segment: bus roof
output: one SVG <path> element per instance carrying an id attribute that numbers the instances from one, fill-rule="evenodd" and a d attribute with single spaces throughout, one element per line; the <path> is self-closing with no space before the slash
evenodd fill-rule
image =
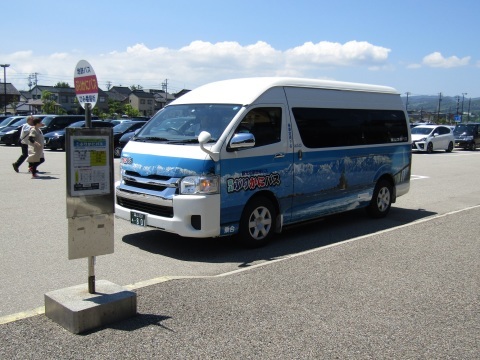
<path id="1" fill-rule="evenodd" d="M 365 92 L 392 94 L 399 95 L 398 91 L 391 87 L 366 84 L 313 79 L 282 77 L 256 77 L 252 78 L 243 78 L 219 81 L 210 83 L 199 87 L 187 93 L 176 100 L 171 104 L 200 103 L 221 103 L 246 105 L 250 104 L 266 91 L 271 88 L 276 87 L 298 87 Z"/>

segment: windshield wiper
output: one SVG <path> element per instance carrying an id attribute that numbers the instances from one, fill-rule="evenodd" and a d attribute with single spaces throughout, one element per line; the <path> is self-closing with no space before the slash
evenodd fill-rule
<path id="1" fill-rule="evenodd" d="M 174 140 L 167 142 L 170 144 L 185 144 L 198 143 L 198 139 L 196 138 L 192 138 L 194 139 L 178 140 Z M 213 143 L 217 141 L 216 139 L 212 139 L 208 141 L 209 143 Z"/>
<path id="2" fill-rule="evenodd" d="M 150 141 L 168 141 L 168 139 L 167 138 L 157 137 L 142 137 L 140 138 L 135 138 L 132 140 L 137 141 L 143 141 L 141 142 Z"/>
<path id="3" fill-rule="evenodd" d="M 167 143 L 171 144 L 183 144 L 198 143 L 198 139 L 186 139 L 184 140 L 172 140 Z"/>

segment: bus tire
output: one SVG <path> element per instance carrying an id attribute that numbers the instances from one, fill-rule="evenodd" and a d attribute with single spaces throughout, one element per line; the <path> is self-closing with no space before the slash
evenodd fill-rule
<path id="1" fill-rule="evenodd" d="M 238 241 L 244 246 L 251 248 L 256 248 L 266 245 L 271 239 L 274 233 L 276 218 L 276 211 L 275 207 L 271 201 L 265 197 L 258 197 L 249 201 L 244 208 L 240 222 L 239 236 Z"/>
<path id="2" fill-rule="evenodd" d="M 384 179 L 380 179 L 377 183 L 375 187 L 371 201 L 367 209 L 367 213 L 373 218 L 381 218 L 385 217 L 388 213 L 391 207 L 392 200 L 393 190 L 392 186 L 390 182 Z"/>

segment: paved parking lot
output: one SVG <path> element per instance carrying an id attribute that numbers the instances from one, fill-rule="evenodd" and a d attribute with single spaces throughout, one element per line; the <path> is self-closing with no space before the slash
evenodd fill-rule
<path id="1" fill-rule="evenodd" d="M 396 204 L 388 218 L 377 221 L 367 220 L 360 211 L 330 217 L 322 221 L 290 229 L 269 246 L 251 252 L 215 239 L 202 243 L 171 237 L 159 239 L 157 231 L 144 230 L 142 237 L 128 224 L 116 222 L 115 255 L 97 258 L 102 277 L 122 285 L 140 284 L 132 287 L 138 296 L 138 316 L 82 335 L 73 335 L 41 314 L 0 325 L 0 358 L 44 359 L 71 358 L 175 358 L 393 358 L 444 358 L 475 359 L 480 351 L 478 338 L 480 319 L 477 296 L 480 292 L 478 227 L 480 192 L 477 187 L 479 153 L 455 151 L 451 154 L 414 155 L 412 190 Z M 0 185 L 5 190 L 1 223 L 9 223 L 0 253 L 4 302 L 17 302 L 35 292 L 33 303 L 39 292 L 36 282 L 49 284 L 50 290 L 85 282 L 86 261 L 67 261 L 62 235 L 64 223 L 47 222 L 65 214 L 61 183 L 65 180 L 61 168 L 62 153 L 48 153 L 44 181 L 30 180 L 27 174 L 15 174 L 7 161 L 17 151 L 0 147 L 2 156 Z M 23 217 L 17 210 L 19 202 L 27 205 Z M 52 197 L 58 209 L 50 209 Z M 179 279 L 164 282 L 170 275 Z"/>

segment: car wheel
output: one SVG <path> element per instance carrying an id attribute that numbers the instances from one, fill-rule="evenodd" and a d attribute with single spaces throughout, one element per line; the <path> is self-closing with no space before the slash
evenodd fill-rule
<path id="1" fill-rule="evenodd" d="M 367 209 L 367 213 L 373 218 L 381 218 L 385 217 L 388 213 L 391 207 L 393 190 L 392 186 L 390 182 L 384 179 L 380 179 L 377 183 L 375 187 L 371 201 Z"/>
<path id="2" fill-rule="evenodd" d="M 454 147 L 453 142 L 450 142 L 447 149 L 444 151 L 448 152 L 452 152 Z"/>
<path id="3" fill-rule="evenodd" d="M 470 146 L 470 150 L 475 151 L 476 149 L 476 144 L 474 140 Z"/>
<path id="4" fill-rule="evenodd" d="M 239 236 L 239 240 L 241 244 L 247 247 L 254 248 L 262 246 L 268 243 L 271 239 L 274 232 L 276 221 L 276 211 L 274 206 L 270 200 L 264 197 L 257 197 L 248 202 L 243 211 L 240 223 Z"/>
<path id="5" fill-rule="evenodd" d="M 114 157 L 120 157 L 121 155 L 122 148 L 120 147 L 116 147 L 114 150 Z"/>
<path id="6" fill-rule="evenodd" d="M 427 145 L 427 149 L 426 152 L 429 153 L 429 154 L 433 152 L 433 145 L 430 141 Z"/>

